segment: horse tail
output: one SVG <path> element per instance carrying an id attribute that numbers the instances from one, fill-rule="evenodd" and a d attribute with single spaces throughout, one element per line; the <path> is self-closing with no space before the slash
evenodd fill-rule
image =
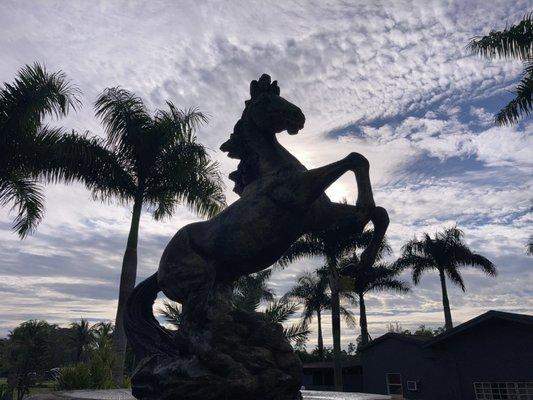
<path id="1" fill-rule="evenodd" d="M 158 282 L 157 273 L 155 273 L 135 287 L 127 302 L 124 318 L 124 328 L 128 341 L 135 353 L 138 360 L 155 354 L 174 355 L 177 353 L 172 334 L 161 326 L 154 316 L 152 308 L 158 293 L 161 291 Z"/>

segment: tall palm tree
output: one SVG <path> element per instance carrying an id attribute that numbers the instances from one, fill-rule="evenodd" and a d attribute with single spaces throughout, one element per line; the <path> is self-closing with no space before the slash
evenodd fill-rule
<path id="1" fill-rule="evenodd" d="M 369 243 L 367 237 L 371 237 L 372 233 L 366 230 L 362 235 L 347 235 L 339 229 L 331 229 L 331 230 L 313 233 L 304 235 L 290 247 L 280 259 L 278 263 L 283 266 L 287 265 L 299 259 L 313 257 L 321 257 L 325 258 L 326 263 L 331 300 L 331 311 L 333 343 L 334 365 L 334 376 L 335 390 L 342 391 L 341 341 L 341 329 L 340 324 L 341 314 L 338 261 L 344 255 L 351 251 L 355 250 L 361 242 Z"/>
<path id="2" fill-rule="evenodd" d="M 316 314 L 317 319 L 317 331 L 318 335 L 317 344 L 319 357 L 325 360 L 324 350 L 322 323 L 322 311 L 331 309 L 331 297 L 328 291 L 328 278 L 326 268 L 322 268 L 312 273 L 306 272 L 298 278 L 297 284 L 284 295 L 284 298 L 292 299 L 297 301 L 303 305 L 302 318 L 302 323 L 307 324 L 311 323 Z M 355 319 L 350 311 L 344 307 L 340 305 L 340 311 L 349 325 L 355 325 Z"/>
<path id="3" fill-rule="evenodd" d="M 62 71 L 50 73 L 40 64 L 26 65 L 19 71 L 13 83 L 0 88 L 0 148 L 2 154 L 0 158 L 0 206 L 12 205 L 12 209 L 16 212 L 13 228 L 22 239 L 32 232 L 43 218 L 44 210 L 44 196 L 41 183 L 66 182 L 81 180 L 90 188 L 98 188 L 101 176 L 113 176 L 112 170 L 101 170 L 104 159 L 106 165 L 113 166 L 112 158 L 101 146 L 100 139 L 92 139 L 72 133 L 65 133 L 63 129 L 50 127 L 44 123 L 45 118 L 50 117 L 60 118 L 67 115 L 70 109 L 76 109 L 80 105 L 78 88 L 71 84 Z"/>
<path id="4" fill-rule="evenodd" d="M 114 178 L 104 188 L 92 191 L 103 200 L 115 198 L 122 203 L 133 203 L 131 223 L 122 265 L 118 303 L 113 340 L 117 358 L 115 375 L 118 380 L 122 378 L 126 343 L 123 322 L 123 316 L 125 304 L 135 285 L 137 268 L 137 247 L 140 217 L 143 206 L 148 206 L 153 212 L 153 217 L 157 220 L 171 216 L 179 204 L 184 204 L 201 216 L 214 216 L 224 205 L 223 187 L 217 164 L 211 161 L 204 146 L 197 142 L 195 132 L 199 126 L 207 121 L 205 115 L 195 109 L 181 110 L 175 107 L 171 102 L 167 102 L 168 110 L 158 110 L 152 118 L 141 98 L 128 91 L 120 88 L 111 88 L 105 90 L 98 98 L 95 104 L 96 116 L 101 119 L 107 136 L 106 147 L 114 156 L 120 166 L 121 174 L 117 172 Z"/>
<path id="5" fill-rule="evenodd" d="M 359 258 L 355 253 L 349 257 L 343 258 L 339 263 L 341 268 L 347 268 L 352 267 L 350 278 L 346 278 L 345 289 L 352 291 L 358 298 L 360 313 L 359 317 L 361 334 L 361 346 L 369 343 L 370 337 L 368 331 L 366 307 L 364 295 L 373 291 L 395 291 L 401 293 L 406 293 L 409 289 L 407 284 L 397 278 L 401 271 L 401 269 L 382 263 L 375 266 L 363 266 L 359 264 Z"/>
<path id="6" fill-rule="evenodd" d="M 516 97 L 512 100 L 501 110 L 496 114 L 495 118 L 497 125 L 511 125 L 518 122 L 524 116 L 530 114 L 533 109 L 532 95 L 533 91 L 533 13 L 527 13 L 520 22 L 507 28 L 502 31 L 492 31 L 486 36 L 473 38 L 468 45 L 468 49 L 473 53 L 481 55 L 488 58 L 510 58 L 519 60 L 524 63 L 524 76 L 517 86 Z"/>
<path id="7" fill-rule="evenodd" d="M 81 320 L 76 322 L 71 323 L 70 327 L 71 331 L 71 335 L 70 338 L 76 350 L 76 361 L 79 362 L 83 360 L 88 351 L 94 343 L 95 339 L 95 333 L 87 320 L 81 317 Z"/>
<path id="8" fill-rule="evenodd" d="M 466 291 L 465 285 L 459 269 L 464 266 L 473 266 L 489 276 L 497 276 L 497 271 L 495 265 L 485 257 L 472 251 L 463 240 L 464 234 L 458 227 L 445 228 L 442 232 L 437 232 L 433 238 L 425 232 L 421 241 L 415 238 L 403 246 L 401 256 L 395 263 L 395 268 L 412 268 L 412 281 L 416 286 L 420 281 L 422 273 L 435 269 L 439 275 L 442 293 L 442 298 L 445 320 L 445 328 L 449 331 L 453 326 L 446 284 L 446 277 L 464 292 Z"/>

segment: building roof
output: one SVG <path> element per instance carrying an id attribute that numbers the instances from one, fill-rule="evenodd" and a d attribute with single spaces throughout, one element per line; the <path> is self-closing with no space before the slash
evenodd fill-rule
<path id="1" fill-rule="evenodd" d="M 417 345 L 422 344 L 434 338 L 432 337 L 416 335 L 409 335 L 398 333 L 393 332 L 389 332 L 373 340 L 366 345 L 361 347 L 360 350 L 365 350 L 389 339 L 393 339 Z"/>
<path id="2" fill-rule="evenodd" d="M 429 347 L 442 342 L 477 326 L 480 324 L 493 319 L 500 319 L 524 324 L 533 325 L 533 316 L 529 315 L 490 310 L 487 312 L 459 325 L 454 328 L 435 337 L 408 335 L 390 332 L 379 337 L 361 348 L 360 350 L 364 351 L 369 348 L 389 339 L 394 339 L 417 345 L 424 347 Z"/>
<path id="3" fill-rule="evenodd" d="M 321 362 L 304 363 L 303 366 L 304 369 L 333 369 L 334 365 L 333 361 L 325 361 Z M 347 368 L 360 366 L 362 365 L 361 360 L 357 357 L 353 357 L 353 359 L 347 360 L 342 360 L 342 368 Z"/>
<path id="4" fill-rule="evenodd" d="M 520 323 L 524 324 L 533 325 L 533 316 L 529 315 L 491 310 L 453 328 L 435 337 L 424 346 L 427 347 L 440 343 L 477 326 L 489 320 L 497 319 Z"/>

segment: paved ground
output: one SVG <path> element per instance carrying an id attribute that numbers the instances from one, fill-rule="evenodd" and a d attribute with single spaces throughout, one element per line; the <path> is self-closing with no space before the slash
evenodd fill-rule
<path id="1" fill-rule="evenodd" d="M 31 400 L 104 400 L 135 400 L 129 390 L 121 389 L 116 389 L 114 390 L 84 390 L 65 392 L 58 392 L 54 394 L 41 395 L 31 396 L 26 399 Z M 357 393 L 324 392 L 310 391 L 302 391 L 304 400 L 387 400 L 391 398 L 388 396 Z"/>

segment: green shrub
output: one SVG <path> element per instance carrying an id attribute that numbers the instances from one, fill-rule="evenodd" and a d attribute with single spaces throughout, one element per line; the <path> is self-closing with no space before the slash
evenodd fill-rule
<path id="1" fill-rule="evenodd" d="M 92 389 L 108 389 L 116 387 L 114 384 L 112 374 L 112 363 L 109 363 L 108 360 L 95 356 L 89 363 L 89 367 L 92 384 Z"/>
<path id="2" fill-rule="evenodd" d="M 112 373 L 114 362 L 114 355 L 110 346 L 103 346 L 96 351 L 88 362 L 76 364 L 76 365 L 62 369 L 58 379 L 58 390 L 64 390 L 87 389 L 109 389 L 117 387 L 113 381 Z"/>
<path id="3" fill-rule="evenodd" d="M 59 391 L 60 390 L 92 389 L 92 384 L 91 372 L 88 365 L 84 363 L 80 363 L 69 367 L 62 368 L 58 377 L 57 382 Z"/>
<path id="4" fill-rule="evenodd" d="M 122 381 L 120 386 L 121 388 L 125 388 L 127 389 L 131 388 L 131 378 L 128 376 L 124 376 L 123 381 Z"/>

